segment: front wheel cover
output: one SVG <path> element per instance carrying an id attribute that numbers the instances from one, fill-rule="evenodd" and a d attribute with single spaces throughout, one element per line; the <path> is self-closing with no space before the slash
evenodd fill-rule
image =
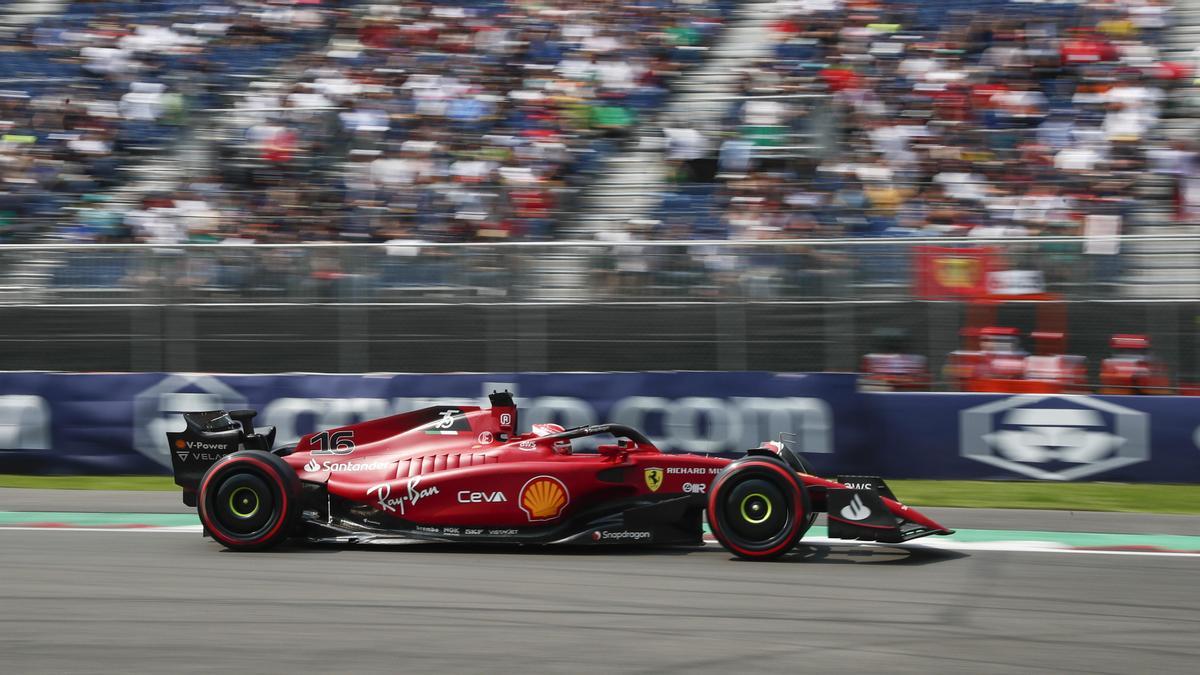
<path id="1" fill-rule="evenodd" d="M 200 519 L 207 533 L 220 543 L 233 550 L 261 550 L 278 544 L 289 536 L 297 520 L 299 509 L 300 482 L 293 469 L 278 457 L 262 451 L 245 451 L 231 454 L 217 461 L 205 474 L 200 483 L 198 505 Z"/>
<path id="2" fill-rule="evenodd" d="M 793 470 L 777 460 L 765 458 L 750 458 L 732 463 L 717 477 L 709 491 L 707 518 L 715 538 L 727 549 L 742 558 L 757 560 L 772 559 L 791 551 L 812 522 L 806 491 Z"/>

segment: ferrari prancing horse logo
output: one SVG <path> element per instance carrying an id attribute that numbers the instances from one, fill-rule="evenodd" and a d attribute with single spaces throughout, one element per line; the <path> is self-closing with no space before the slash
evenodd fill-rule
<path id="1" fill-rule="evenodd" d="M 659 468 L 646 468 L 644 471 L 644 478 L 647 486 L 652 492 L 656 492 L 661 487 L 664 477 L 663 469 Z"/>

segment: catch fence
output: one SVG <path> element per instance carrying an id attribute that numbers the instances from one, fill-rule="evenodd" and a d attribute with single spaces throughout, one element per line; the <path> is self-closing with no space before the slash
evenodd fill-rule
<path id="1" fill-rule="evenodd" d="M 1183 259 L 1200 247 L 1196 237 L 1129 236 L 998 239 L 815 239 L 811 240 L 450 244 L 401 241 L 379 244 L 233 245 L 13 245 L 0 247 L 0 369 L 267 372 L 403 372 L 583 370 L 854 370 L 863 354 L 882 349 L 881 334 L 900 334 L 904 350 L 926 356 L 936 376 L 984 295 L 995 323 L 1017 327 L 1025 335 L 1045 322 L 1046 307 L 1052 305 L 1073 353 L 1085 355 L 1094 374 L 1114 333 L 1144 333 L 1179 377 L 1195 381 L 1200 360 L 1197 265 Z"/>

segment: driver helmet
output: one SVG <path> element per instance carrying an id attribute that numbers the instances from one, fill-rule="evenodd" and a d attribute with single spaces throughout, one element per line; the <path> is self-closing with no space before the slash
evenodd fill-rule
<path id="1" fill-rule="evenodd" d="M 532 432 L 535 436 L 540 438 L 563 432 L 565 429 L 561 425 L 549 423 L 531 425 Z M 552 449 L 556 454 L 571 454 L 571 444 L 569 439 L 564 439 L 553 442 Z"/>

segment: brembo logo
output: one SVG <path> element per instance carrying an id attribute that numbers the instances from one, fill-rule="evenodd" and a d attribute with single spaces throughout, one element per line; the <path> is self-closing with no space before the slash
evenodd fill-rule
<path id="1" fill-rule="evenodd" d="M 994 465 L 1016 473 L 1044 480 L 1072 480 L 1149 460 L 1149 418 L 1145 413 L 1087 396 L 1058 397 L 1037 395 L 1024 395 L 1011 397 L 965 410 L 961 413 L 960 440 L 962 456 L 973 460 Z"/>
<path id="2" fill-rule="evenodd" d="M 849 504 L 841 509 L 840 514 L 844 519 L 855 521 L 860 521 L 866 519 L 871 515 L 871 511 L 863 502 L 861 498 L 858 494 L 854 494 Z"/>

